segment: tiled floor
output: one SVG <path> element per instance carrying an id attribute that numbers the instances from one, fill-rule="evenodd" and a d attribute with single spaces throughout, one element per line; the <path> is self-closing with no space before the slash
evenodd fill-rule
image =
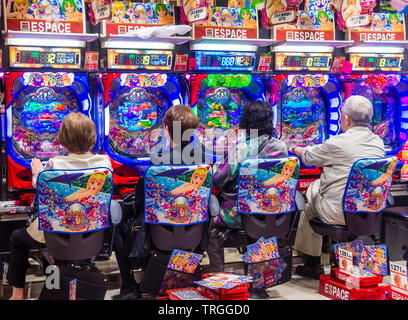
<path id="1" fill-rule="evenodd" d="M 281 285 L 267 289 L 267 292 L 269 296 L 268 300 L 329 300 L 318 293 L 318 289 L 319 281 L 295 275 L 293 272 L 291 281 Z M 97 263 L 98 268 L 104 273 L 109 274 L 110 278 L 110 284 L 104 300 L 112 300 L 112 297 L 119 293 L 120 282 L 119 271 L 114 255 L 113 255 L 110 261 Z M 241 257 L 235 249 L 225 249 L 225 255 L 226 271 L 233 272 L 239 274 L 243 274 L 243 265 Z M 31 274 L 27 276 L 26 280 L 27 284 L 31 284 L 30 297 L 35 300 L 39 295 L 45 278 L 40 271 L 33 273 L 36 269 L 35 267 L 31 269 Z M 5 285 L 5 294 L 4 298 L 7 300 L 11 293 L 11 288 Z M 205 254 L 202 263 L 204 266 L 208 264 L 208 258 Z M 140 271 L 135 274 L 137 280 L 143 275 Z M 147 295 L 144 295 L 144 299 L 153 299 Z M 326 272 L 329 273 L 329 266 L 325 266 Z M 327 257 L 324 257 L 323 262 L 327 263 Z M 294 258 L 294 263 L 301 260 Z"/>

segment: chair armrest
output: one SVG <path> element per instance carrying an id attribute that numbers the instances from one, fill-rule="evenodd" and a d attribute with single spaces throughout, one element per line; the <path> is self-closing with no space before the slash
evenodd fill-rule
<path id="1" fill-rule="evenodd" d="M 298 211 L 303 211 L 305 208 L 305 200 L 302 194 L 298 191 L 296 191 L 295 200 L 296 207 Z"/>
<path id="2" fill-rule="evenodd" d="M 122 216 L 122 210 L 120 205 L 118 201 L 112 199 L 110 209 L 111 216 L 111 220 L 113 225 L 117 225 L 121 222 Z"/>

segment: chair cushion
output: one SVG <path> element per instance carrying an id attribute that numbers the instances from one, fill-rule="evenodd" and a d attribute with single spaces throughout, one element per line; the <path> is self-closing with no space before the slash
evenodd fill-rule
<path id="1" fill-rule="evenodd" d="M 318 218 L 314 218 L 309 221 L 311 227 L 314 231 L 315 232 L 321 235 L 326 235 L 332 239 L 337 241 L 344 242 L 350 241 L 354 239 L 356 236 L 355 234 L 347 230 L 347 227 L 343 225 L 335 225 L 327 224 L 323 222 Z"/>
<path id="2" fill-rule="evenodd" d="M 404 229 L 408 230 L 408 207 L 391 207 L 386 209 L 385 209 L 382 214 L 385 221 L 395 224 L 401 228 Z"/>
<path id="3" fill-rule="evenodd" d="M 383 211 L 383 216 L 392 218 L 399 219 L 405 222 L 408 222 L 408 207 L 389 207 Z"/>

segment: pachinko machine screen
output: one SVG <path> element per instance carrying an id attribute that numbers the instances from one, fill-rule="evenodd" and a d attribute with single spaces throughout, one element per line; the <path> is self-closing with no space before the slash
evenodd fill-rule
<path id="1" fill-rule="evenodd" d="M 244 138 L 239 136 L 238 127 L 242 112 L 243 106 L 251 100 L 264 100 L 264 90 L 259 77 L 246 74 L 230 75 L 210 74 L 201 82 L 198 101 L 193 105 L 201 124 L 197 130 L 197 137 L 199 141 L 206 149 L 215 152 L 226 151 L 231 145 L 235 145 L 240 138 Z"/>
<path id="2" fill-rule="evenodd" d="M 163 85 L 163 79 L 168 75 L 164 74 L 153 74 L 135 75 L 138 76 L 149 77 L 149 84 L 156 83 L 156 86 L 141 86 L 142 81 L 137 80 L 138 85 L 133 86 L 131 81 L 125 80 L 126 74 L 122 74 L 121 82 L 126 85 L 120 87 L 113 95 L 108 104 L 109 110 L 109 144 L 116 153 L 123 156 L 136 158 L 150 155 L 150 149 L 154 147 L 158 142 L 159 134 L 158 129 L 162 127 L 162 120 L 165 113 L 171 104 L 162 88 L 157 86 Z M 146 83 L 146 78 L 142 82 Z M 112 86 L 116 85 L 114 82 Z"/>
<path id="3" fill-rule="evenodd" d="M 350 84 L 351 88 L 350 94 L 355 95 L 361 95 L 372 101 L 373 105 L 372 131 L 383 139 L 385 146 L 392 146 L 396 144 L 399 136 L 398 127 L 399 110 L 398 101 L 399 100 L 393 87 L 400 82 L 400 75 L 365 75 Z"/>
<path id="4" fill-rule="evenodd" d="M 315 86 L 300 86 L 290 86 L 283 92 L 280 111 L 281 120 L 277 130 L 281 132 L 281 139 L 289 146 L 307 146 L 313 144 L 319 144 L 326 140 L 328 136 L 327 131 L 327 102 L 325 98 L 322 94 L 320 88 Z"/>
<path id="5" fill-rule="evenodd" d="M 30 86 L 19 92 L 12 102 L 11 110 L 12 114 L 12 141 L 13 147 L 17 154 L 24 158 L 32 158 L 47 159 L 59 155 L 65 154 L 66 150 L 59 144 L 58 135 L 62 120 L 72 111 L 80 111 L 80 102 L 74 93 L 68 87 L 32 87 Z"/>

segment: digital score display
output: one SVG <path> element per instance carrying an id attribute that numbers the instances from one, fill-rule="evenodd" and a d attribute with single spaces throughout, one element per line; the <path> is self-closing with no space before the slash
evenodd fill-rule
<path id="1" fill-rule="evenodd" d="M 245 71 L 253 71 L 255 67 L 256 54 L 252 52 L 242 52 L 238 53 L 228 52 L 217 52 L 197 51 L 195 57 L 196 55 L 196 70 L 215 70 L 220 71 L 224 70 Z"/>
<path id="2" fill-rule="evenodd" d="M 277 52 L 275 58 L 275 70 L 280 71 L 300 71 L 304 70 L 313 71 L 329 71 L 331 66 L 332 56 L 330 53 L 289 53 Z"/>
<path id="3" fill-rule="evenodd" d="M 172 60 L 173 55 L 172 51 L 144 50 L 128 50 L 108 49 L 108 69 L 134 69 L 157 70 L 171 70 Z"/>
<path id="4" fill-rule="evenodd" d="M 353 65 L 352 70 L 355 71 L 377 71 L 375 70 L 384 71 L 401 71 L 402 64 L 403 60 L 403 54 L 377 54 L 350 54 L 350 61 Z"/>
<path id="5" fill-rule="evenodd" d="M 23 68 L 42 68 L 44 67 L 60 69 L 79 69 L 81 64 L 81 50 L 78 48 L 52 48 L 30 47 L 10 47 L 10 67 Z"/>

